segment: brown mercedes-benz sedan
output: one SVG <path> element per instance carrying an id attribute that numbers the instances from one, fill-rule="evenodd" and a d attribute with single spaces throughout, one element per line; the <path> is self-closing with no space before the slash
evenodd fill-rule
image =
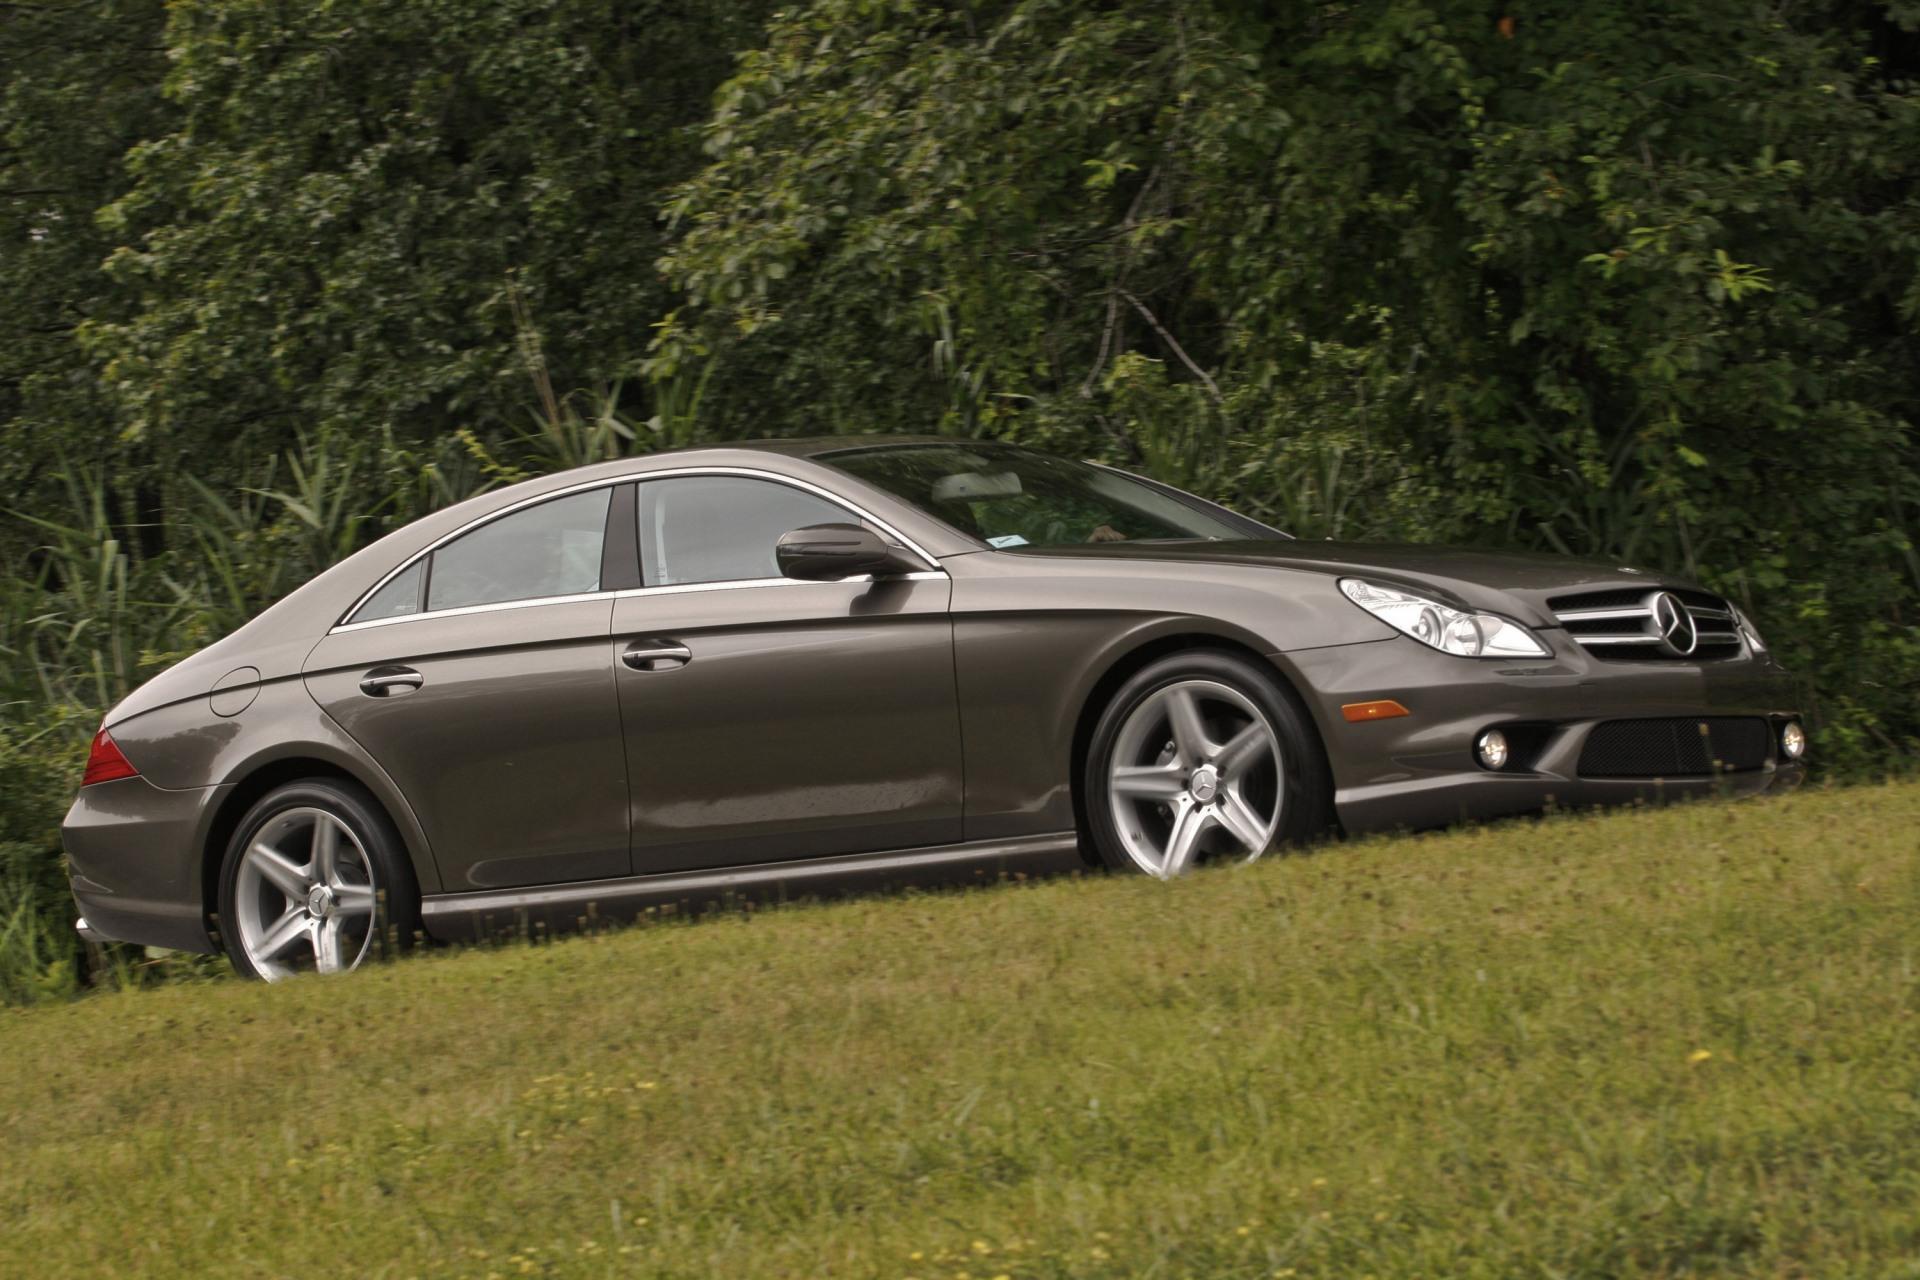
<path id="1" fill-rule="evenodd" d="M 231 635 L 155 678 L 108 714 L 63 833 L 85 934 L 229 956 L 241 972 L 266 978 L 354 967 L 388 938 L 457 938 L 544 920 L 549 927 L 730 893 L 790 893 L 1096 864 L 1160 877 L 1314 838 L 1657 796 L 1754 792 L 1797 779 L 1806 744 L 1790 681 L 1737 607 L 1694 586 L 1609 563 L 1459 549 L 1301 541 L 1164 484 L 1007 445 L 921 437 L 789 441 L 687 451 L 607 463 L 490 492 L 420 520 L 328 570 Z"/>

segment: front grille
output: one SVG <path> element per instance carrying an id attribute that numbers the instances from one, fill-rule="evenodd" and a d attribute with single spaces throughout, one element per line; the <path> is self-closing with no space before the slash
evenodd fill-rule
<path id="1" fill-rule="evenodd" d="M 1596 778 L 1638 778 L 1695 776 L 1755 770 L 1766 766 L 1771 748 L 1771 732 L 1767 721 L 1757 717 L 1703 717 L 1605 721 L 1593 728 L 1586 741 L 1577 766 L 1581 776 Z"/>
<path id="2" fill-rule="evenodd" d="M 1596 657 L 1611 661 L 1716 661 L 1739 657 L 1744 652 L 1734 611 L 1725 600 L 1702 591 L 1657 589 L 1606 590 L 1552 598 L 1547 603 L 1570 636 Z M 1681 652 L 1665 640 L 1658 611 L 1661 596 L 1671 596 L 1689 617 L 1697 637 L 1691 652 Z"/>

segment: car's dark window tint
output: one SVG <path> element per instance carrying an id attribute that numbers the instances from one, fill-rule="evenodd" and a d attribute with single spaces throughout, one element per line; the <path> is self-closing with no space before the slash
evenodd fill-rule
<path id="1" fill-rule="evenodd" d="M 690 476 L 641 483 L 638 510 L 643 578 L 647 586 L 703 583 L 781 577 L 773 552 L 778 537 L 794 529 L 822 523 L 857 522 L 857 517 L 840 505 L 786 484 L 735 476 Z"/>
<path id="2" fill-rule="evenodd" d="M 436 550 L 432 555 L 428 588 L 428 609 L 435 610 L 598 591 L 610 488 L 603 488 L 548 501 L 490 522 Z"/>
<path id="3" fill-rule="evenodd" d="M 417 613 L 420 608 L 420 589 L 425 562 L 423 558 L 390 580 L 363 603 L 350 619 L 353 623 L 405 616 Z"/>
<path id="4" fill-rule="evenodd" d="M 1116 471 L 1014 448 L 989 445 L 942 444 L 868 447 L 825 453 L 818 458 L 890 492 L 963 531 L 1002 549 L 1126 541 L 1220 540 L 1274 535 L 1273 531 L 1225 512 L 1213 512 Z"/>

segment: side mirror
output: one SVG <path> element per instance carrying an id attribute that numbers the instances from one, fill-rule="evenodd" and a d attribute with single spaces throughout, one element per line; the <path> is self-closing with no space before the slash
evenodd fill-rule
<path id="1" fill-rule="evenodd" d="M 821 581 L 837 580 L 867 574 L 878 576 L 914 572 L 923 567 L 904 552 L 887 544 L 879 535 L 864 526 L 848 523 L 828 523 L 798 528 L 780 536 L 775 547 L 776 562 L 782 574 L 795 579 Z"/>

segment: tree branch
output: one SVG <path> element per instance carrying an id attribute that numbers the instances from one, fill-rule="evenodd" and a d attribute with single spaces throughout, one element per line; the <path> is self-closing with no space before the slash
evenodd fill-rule
<path id="1" fill-rule="evenodd" d="M 1119 316 L 1118 297 L 1125 292 L 1124 282 L 1132 262 L 1134 245 L 1129 238 L 1122 244 L 1119 263 L 1115 270 L 1113 280 L 1107 291 L 1107 314 L 1100 347 L 1079 391 L 1081 398 L 1091 398 L 1094 384 L 1110 355 L 1116 335 Z M 1161 173 L 1161 166 L 1157 163 L 1147 173 L 1114 235 L 1129 237 L 1138 224 L 1138 219 L 1147 198 Z"/>
<path id="2" fill-rule="evenodd" d="M 1194 362 L 1174 336 L 1160 323 L 1155 315 L 1131 292 L 1120 290 L 1120 294 L 1135 308 L 1181 362 L 1202 382 L 1217 406 L 1223 405 L 1223 398 L 1214 380 L 1199 366 Z"/>
<path id="3" fill-rule="evenodd" d="M 1084 400 L 1092 397 L 1094 383 L 1108 359 L 1116 332 L 1119 315 L 1119 290 L 1110 289 L 1107 298 L 1107 312 L 1100 345 L 1095 358 L 1079 390 L 1079 394 Z"/>

